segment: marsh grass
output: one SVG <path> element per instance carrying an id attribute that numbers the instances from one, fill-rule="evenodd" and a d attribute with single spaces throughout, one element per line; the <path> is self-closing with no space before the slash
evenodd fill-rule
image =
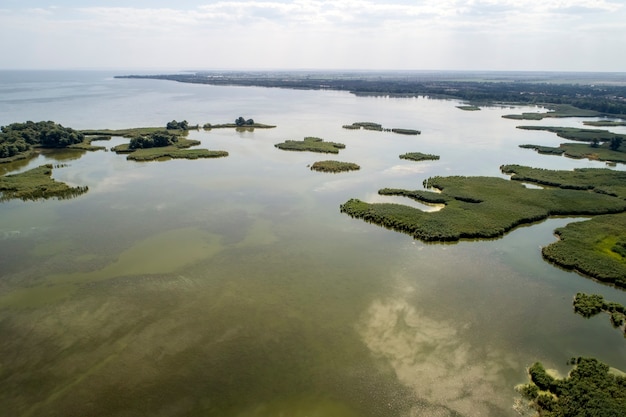
<path id="1" fill-rule="evenodd" d="M 501 236 L 519 225 L 536 222 L 552 215 L 596 215 L 626 211 L 626 201 L 604 193 L 595 193 L 571 189 L 528 189 L 518 182 L 492 177 L 435 177 L 427 180 L 430 186 L 439 189 L 441 193 L 419 190 L 383 189 L 378 193 L 388 195 L 400 195 L 424 202 L 445 204 L 444 208 L 435 212 L 424 212 L 418 209 L 400 204 L 382 203 L 371 204 L 357 199 L 351 199 L 339 207 L 342 213 L 398 231 L 407 233 L 418 239 L 425 241 L 456 241 L 462 239 L 479 239 L 495 238 Z"/>
<path id="2" fill-rule="evenodd" d="M 307 151 L 323 153 L 331 153 L 336 154 L 340 151 L 338 150 L 346 148 L 344 144 L 332 142 L 325 142 L 323 139 L 315 137 L 305 137 L 303 141 L 291 140 L 285 140 L 287 141 L 275 145 L 275 147 L 283 150 L 294 151 Z"/>
<path id="3" fill-rule="evenodd" d="M 580 141 L 591 142 L 595 140 L 600 141 L 609 141 L 616 137 L 626 139 L 626 135 L 618 134 L 602 129 L 589 129 L 569 127 L 541 126 L 517 126 L 518 129 L 548 131 L 556 134 L 560 137 L 571 140 Z"/>
<path id="4" fill-rule="evenodd" d="M 227 151 L 214 151 L 206 149 L 181 149 L 174 147 L 158 147 L 156 148 L 140 149 L 130 153 L 127 157 L 128 160 L 141 161 L 150 161 L 169 158 L 174 159 L 188 159 L 211 158 L 225 157 L 229 155 Z"/>
<path id="5" fill-rule="evenodd" d="M 555 233 L 559 237 L 558 241 L 542 249 L 542 256 L 547 260 L 566 269 L 579 271 L 584 274 L 606 283 L 622 288 L 626 288 L 626 258 L 621 254 L 618 241 L 626 235 L 626 213 L 598 216 L 586 221 L 573 223 L 561 228 L 556 229 Z"/>
<path id="6" fill-rule="evenodd" d="M 311 165 L 310 169 L 315 171 L 333 173 L 344 172 L 348 171 L 359 170 L 360 166 L 357 164 L 348 162 L 344 162 L 329 160 L 324 161 L 317 161 Z"/>
<path id="7" fill-rule="evenodd" d="M 583 121 L 584 126 L 585 125 L 599 127 L 611 127 L 622 126 L 626 126 L 626 122 L 623 122 L 611 120 L 601 120 L 599 121 Z"/>
<path id="8" fill-rule="evenodd" d="M 557 187 L 565 189 L 588 190 L 621 198 L 626 200 L 626 172 L 614 170 L 606 168 L 580 168 L 572 170 L 552 170 L 516 165 L 503 165 L 500 168 L 503 173 L 510 174 L 512 180 L 535 183 L 544 186 Z"/>
<path id="9" fill-rule="evenodd" d="M 597 117 L 603 114 L 593 110 L 586 110 L 565 104 L 558 105 L 550 104 L 546 106 L 549 110 L 548 112 L 540 113 L 528 113 L 504 115 L 501 117 L 516 120 L 541 120 L 545 118 L 555 118 L 578 117 Z"/>
<path id="10" fill-rule="evenodd" d="M 19 174 L 0 176 L 0 192 L 2 193 L 0 201 L 6 201 L 11 199 L 32 200 L 46 199 L 50 198 L 65 199 L 76 197 L 87 192 L 89 187 L 85 186 L 71 187 L 64 183 L 55 181 L 51 176 L 53 167 L 51 164 L 46 164 Z"/>
<path id="11" fill-rule="evenodd" d="M 414 161 L 435 160 L 439 160 L 440 156 L 432 154 L 427 154 L 419 152 L 413 152 L 409 153 L 406 153 L 399 156 L 400 159 L 410 160 Z"/>
<path id="12" fill-rule="evenodd" d="M 456 106 L 458 109 L 466 111 L 477 111 L 481 110 L 480 107 L 473 105 L 459 105 L 461 106 Z"/>

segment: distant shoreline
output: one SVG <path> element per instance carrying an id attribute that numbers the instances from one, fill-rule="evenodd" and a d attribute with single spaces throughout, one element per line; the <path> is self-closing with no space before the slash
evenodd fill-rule
<path id="1" fill-rule="evenodd" d="M 402 71 L 398 72 L 302 71 L 206 71 L 173 74 L 141 75 L 117 75 L 117 79 L 149 79 L 221 86 L 240 86 L 316 90 L 329 90 L 346 91 L 359 96 L 426 97 L 462 100 L 472 104 L 487 104 L 502 103 L 526 105 L 569 105 L 579 109 L 595 111 L 601 116 L 626 118 L 626 73 L 560 73 L 538 72 L 444 72 L 429 71 L 419 72 Z"/>

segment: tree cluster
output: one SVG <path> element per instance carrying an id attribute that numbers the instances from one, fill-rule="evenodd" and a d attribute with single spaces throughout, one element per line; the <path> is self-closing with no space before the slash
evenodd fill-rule
<path id="1" fill-rule="evenodd" d="M 158 147 L 163 147 L 167 146 L 172 145 L 178 141 L 178 136 L 163 131 L 158 132 L 154 132 L 150 134 L 136 137 L 132 138 L 129 145 L 129 149 L 140 149 Z"/>
<path id="2" fill-rule="evenodd" d="M 6 158 L 11 157 L 23 152 L 30 150 L 32 146 L 39 146 L 55 148 L 61 148 L 81 142 L 85 139 L 83 134 L 73 129 L 64 127 L 51 121 L 46 121 L 36 122 L 28 121 L 24 123 L 15 123 L 5 126 L 0 129 L 0 158 Z"/>
<path id="3" fill-rule="evenodd" d="M 167 130 L 188 130 L 189 126 L 187 121 L 185 120 L 179 122 L 175 120 L 171 120 L 173 121 L 168 122 L 166 126 Z"/>
<path id="4" fill-rule="evenodd" d="M 573 359 L 569 362 L 576 366 L 567 378 L 561 379 L 554 378 L 547 373 L 541 363 L 535 363 L 529 370 L 530 377 L 532 382 L 522 388 L 523 395 L 532 400 L 540 416 L 551 417 L 610 417 L 626 415 L 626 378 L 622 376 L 617 376 L 610 372 L 609 366 L 595 359 L 578 357 Z"/>
<path id="5" fill-rule="evenodd" d="M 235 120 L 235 124 L 238 126 L 247 126 L 254 125 L 254 120 L 252 119 L 247 119 L 247 120 L 240 116 Z"/>

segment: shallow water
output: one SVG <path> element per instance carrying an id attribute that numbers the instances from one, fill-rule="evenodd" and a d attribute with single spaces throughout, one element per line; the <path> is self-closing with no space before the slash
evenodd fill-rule
<path id="1" fill-rule="evenodd" d="M 46 153 L 33 160 L 1 168 L 17 172 L 48 162 L 68 165 L 54 170 L 53 177 L 74 185 L 89 185 L 89 192 L 73 200 L 1 203 L 0 214 L 0 405 L 11 416 L 231 415 L 236 416 L 514 416 L 515 384 L 525 382 L 525 368 L 538 360 L 565 373 L 570 356 L 591 355 L 626 370 L 626 350 L 622 335 L 602 316 L 587 320 L 572 313 L 571 300 L 577 291 L 602 293 L 609 300 L 626 303 L 625 294 L 542 261 L 539 248 L 555 240 L 551 231 L 576 219 L 554 219 L 518 229 L 497 240 L 430 245 L 339 213 L 339 205 L 353 197 L 375 202 L 379 187 L 421 188 L 424 180 L 433 175 L 501 175 L 499 165 L 515 163 L 547 168 L 604 167 L 601 163 L 540 155 L 517 146 L 522 143 L 559 144 L 557 135 L 514 128 L 520 121 L 501 119 L 501 115 L 539 109 L 490 107 L 477 112 L 459 111 L 457 101 L 360 97 L 341 92 L 205 86 L 146 80 L 119 80 L 104 72 L 0 73 L 0 125 L 27 120 L 52 120 L 74 128 L 118 128 L 159 125 L 176 118 L 194 124 L 230 122 L 240 115 L 278 128 L 243 133 L 230 130 L 192 131 L 189 136 L 208 148 L 229 151 L 227 159 L 136 163 L 112 152 Z M 347 144 L 337 156 L 279 151 L 274 143 L 312 135 Z M 358 163 L 362 170 L 340 174 L 313 173 L 307 166 L 324 158 Z M 419 137 L 340 128 L 355 121 L 374 121 L 389 127 L 420 129 Z M 411 162 L 397 158 L 406 151 L 439 154 L 439 161 Z M 582 127 L 582 118 L 557 122 Z M 102 142 L 109 148 L 121 141 Z"/>

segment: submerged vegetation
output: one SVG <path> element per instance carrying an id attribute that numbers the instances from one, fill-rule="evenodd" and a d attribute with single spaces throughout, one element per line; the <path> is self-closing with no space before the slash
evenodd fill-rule
<path id="1" fill-rule="evenodd" d="M 419 152 L 413 152 L 409 153 L 406 153 L 399 156 L 400 159 L 412 160 L 413 161 L 436 160 L 440 160 L 440 156 L 431 154 L 426 154 Z"/>
<path id="2" fill-rule="evenodd" d="M 0 201 L 6 201 L 11 199 L 32 200 L 47 199 L 51 198 L 64 199 L 72 198 L 88 192 L 88 186 L 71 187 L 64 183 L 55 181 L 51 176 L 53 167 L 51 164 L 46 164 L 18 174 L 0 176 L 0 190 L 1 194 Z"/>
<path id="3" fill-rule="evenodd" d="M 528 369 L 530 383 L 517 389 L 529 400 L 540 416 L 553 417 L 573 417 L 577 416 L 602 417 L 613 417 L 626 415 L 626 377 L 611 370 L 609 366 L 593 358 L 578 357 L 570 360 L 571 365 L 576 365 L 567 378 L 560 379 L 552 377 L 538 361 Z"/>
<path id="4" fill-rule="evenodd" d="M 317 161 L 311 165 L 311 170 L 325 172 L 335 173 L 348 171 L 359 170 L 360 166 L 357 164 L 348 162 L 344 162 L 329 160 L 324 161 Z"/>
<path id="5" fill-rule="evenodd" d="M 332 142 L 326 142 L 322 139 L 317 137 L 305 137 L 302 141 L 292 140 L 285 140 L 287 141 L 275 145 L 275 147 L 283 150 L 294 151 L 307 151 L 323 153 L 331 153 L 336 154 L 340 151 L 338 150 L 346 148 L 344 144 Z"/>
<path id="6" fill-rule="evenodd" d="M 422 190 L 385 189 L 378 192 L 382 194 L 405 196 L 422 202 L 446 204 L 442 210 L 427 213 L 415 208 L 401 204 L 381 203 L 370 204 L 357 199 L 351 199 L 339 207 L 341 211 L 351 216 L 405 233 L 424 241 L 453 241 L 470 238 L 492 238 L 500 236 L 519 225 L 538 221 L 553 215 L 596 215 L 626 211 L 626 201 L 606 193 L 594 193 L 573 189 L 529 189 L 516 182 L 494 177 L 455 177 L 433 177 L 424 182 L 429 186 L 438 189 L 440 193 Z"/>

